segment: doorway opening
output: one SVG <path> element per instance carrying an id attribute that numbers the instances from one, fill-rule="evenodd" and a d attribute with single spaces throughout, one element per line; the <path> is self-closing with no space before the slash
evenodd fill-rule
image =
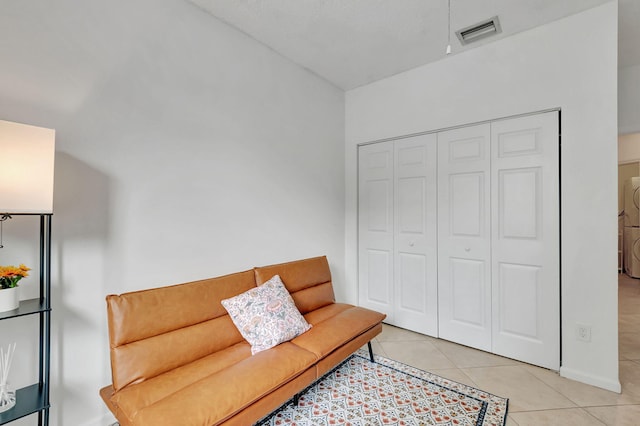
<path id="1" fill-rule="evenodd" d="M 620 379 L 622 382 L 626 369 L 635 365 L 627 362 L 635 363 L 640 362 L 640 314 L 637 309 L 640 299 L 640 222 L 638 218 L 640 199 L 640 133 L 620 135 L 618 142 L 618 268 L 619 275 L 618 282 L 618 327 L 620 370 Z"/>

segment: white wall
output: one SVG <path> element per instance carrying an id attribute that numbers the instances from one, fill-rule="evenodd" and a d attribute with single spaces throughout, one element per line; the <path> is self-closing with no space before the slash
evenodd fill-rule
<path id="1" fill-rule="evenodd" d="M 344 299 L 344 101 L 343 92 L 182 0 L 119 0 L 106 2 L 4 0 L 0 18 L 0 118 L 57 129 L 57 143 L 54 214 L 52 425 L 106 425 L 107 419 L 98 389 L 110 383 L 105 295 L 215 276 L 272 263 L 325 254 L 329 257 L 339 299 Z M 36 265 L 31 245 L 36 240 L 28 219 L 16 218 L 5 224 L 5 248 L 0 251 L 0 263 L 23 262 Z M 27 337 L 34 324 L 18 322 L 10 336 L 3 326 L 2 339 L 18 339 L 20 360 L 12 373 L 12 384 L 26 385 L 36 362 Z M 24 280 L 24 298 L 33 295 L 37 282 Z M 22 424 L 36 424 L 33 415 Z"/>
<path id="2" fill-rule="evenodd" d="M 617 138 L 617 1 L 599 7 L 442 60 L 348 92 L 346 96 L 346 165 L 347 171 L 346 250 L 350 299 L 356 300 L 357 264 L 356 260 L 357 228 L 357 144 L 382 139 L 558 107 L 562 109 L 561 183 L 562 203 L 562 375 L 619 392 L 618 365 L 616 238 Z M 575 331 L 576 323 L 592 325 L 592 340 L 588 343 L 577 341 Z"/>
<path id="3" fill-rule="evenodd" d="M 618 78 L 619 78 L 618 117 L 619 133 L 624 134 L 640 132 L 640 64 L 619 69 Z"/>

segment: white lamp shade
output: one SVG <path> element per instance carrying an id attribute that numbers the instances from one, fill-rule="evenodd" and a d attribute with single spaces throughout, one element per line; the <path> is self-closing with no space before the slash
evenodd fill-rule
<path id="1" fill-rule="evenodd" d="M 0 120 L 0 213 L 53 213 L 53 190 L 54 176 L 55 130 Z"/>

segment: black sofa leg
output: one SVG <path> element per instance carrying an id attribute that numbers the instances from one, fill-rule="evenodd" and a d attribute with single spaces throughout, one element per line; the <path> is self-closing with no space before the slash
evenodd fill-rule
<path id="1" fill-rule="evenodd" d="M 371 341 L 369 341 L 368 344 L 368 348 L 369 352 L 370 360 L 373 364 L 374 361 L 374 356 L 372 348 Z"/>
<path id="2" fill-rule="evenodd" d="M 294 406 L 298 406 L 299 401 L 300 397 L 300 394 L 298 393 L 296 393 L 293 398 L 293 404 Z"/>

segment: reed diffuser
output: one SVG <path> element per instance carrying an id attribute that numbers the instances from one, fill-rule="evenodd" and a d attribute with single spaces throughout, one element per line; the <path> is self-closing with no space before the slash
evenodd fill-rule
<path id="1" fill-rule="evenodd" d="M 8 410 L 15 406 L 16 402 L 15 392 L 9 388 L 8 379 L 9 372 L 16 346 L 16 342 L 8 345 L 5 353 L 4 347 L 0 347 L 0 413 Z"/>

